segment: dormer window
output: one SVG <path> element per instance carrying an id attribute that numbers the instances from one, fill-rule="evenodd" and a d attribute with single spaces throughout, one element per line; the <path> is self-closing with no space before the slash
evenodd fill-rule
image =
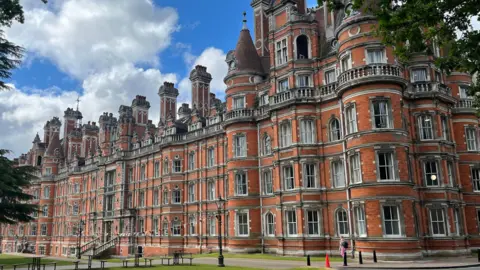
<path id="1" fill-rule="evenodd" d="M 229 69 L 230 71 L 235 69 L 236 68 L 236 64 L 235 60 L 231 60 L 233 61 L 229 62 Z"/>

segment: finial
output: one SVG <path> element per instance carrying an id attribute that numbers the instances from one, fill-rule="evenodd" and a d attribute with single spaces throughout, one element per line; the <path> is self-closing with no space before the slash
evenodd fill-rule
<path id="1" fill-rule="evenodd" d="M 247 30 L 248 29 L 247 26 L 246 13 L 244 10 L 243 14 L 244 18 L 243 21 L 243 25 L 242 30 Z"/>
<path id="2" fill-rule="evenodd" d="M 79 94 L 77 97 L 76 103 L 77 101 L 77 107 L 76 109 L 78 112 L 79 108 L 79 101 L 80 103 Z"/>

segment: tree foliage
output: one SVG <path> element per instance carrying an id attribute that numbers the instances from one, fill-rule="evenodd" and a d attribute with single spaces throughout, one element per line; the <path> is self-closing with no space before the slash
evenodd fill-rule
<path id="1" fill-rule="evenodd" d="M 477 20 L 480 13 L 480 0 L 386 0 L 352 0 L 352 9 L 373 14 L 378 18 L 378 26 L 375 33 L 385 45 L 394 47 L 394 52 L 399 59 L 406 62 L 415 54 L 421 52 L 433 55 L 432 44 L 437 43 L 443 50 L 444 54 L 436 60 L 436 65 L 445 72 L 460 71 L 467 72 L 480 78 L 480 30 L 472 28 L 472 20 Z M 330 9 L 345 8 L 341 0 L 318 0 L 318 4 L 322 6 L 325 1 Z M 479 92 L 478 84 L 471 89 L 472 94 Z"/>
<path id="2" fill-rule="evenodd" d="M 22 167 L 15 166 L 14 162 L 5 156 L 10 152 L 6 150 L 0 150 L 0 223 L 6 223 L 11 224 L 19 222 L 27 222 L 33 219 L 30 215 L 31 215 L 33 211 L 37 211 L 37 206 L 26 202 L 34 197 L 28 194 L 24 193 L 24 189 L 29 187 L 32 180 L 36 179 L 34 173 L 36 169 L 30 166 L 20 166 Z"/>
<path id="3" fill-rule="evenodd" d="M 32 198 L 31 195 L 24 193 L 24 189 L 29 187 L 32 180 L 36 178 L 33 173 L 37 170 L 29 166 L 16 167 L 13 161 L 9 160 L 6 156 L 9 152 L 8 150 L 0 149 L 0 223 L 6 223 L 10 224 L 20 222 L 27 222 L 32 219 L 31 214 L 33 211 L 37 211 L 37 206 L 26 202 Z M 11 72 L 21 64 L 21 59 L 25 49 L 7 40 L 4 35 L 4 28 L 11 26 L 14 21 L 23 23 L 25 19 L 23 9 L 18 0 L 0 0 L 0 90 L 8 90 L 9 88 L 5 81 L 11 77 Z M 42 0 L 45 4 L 48 0 Z"/>

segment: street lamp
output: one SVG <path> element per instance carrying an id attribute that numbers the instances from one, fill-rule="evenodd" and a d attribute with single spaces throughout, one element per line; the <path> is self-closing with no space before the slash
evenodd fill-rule
<path id="1" fill-rule="evenodd" d="M 222 234 L 221 225 L 222 227 L 221 213 L 222 207 L 225 201 L 220 195 L 217 201 L 216 200 L 217 208 L 217 216 L 219 232 L 218 239 L 219 252 L 218 261 L 218 267 L 225 267 L 224 262 L 224 257 L 222 251 Z"/>
<path id="2" fill-rule="evenodd" d="M 82 233 L 82 229 L 85 224 L 86 223 L 82 220 L 80 220 L 79 225 L 79 232 L 77 236 L 78 237 L 77 242 L 77 259 L 81 259 L 81 241 Z"/>

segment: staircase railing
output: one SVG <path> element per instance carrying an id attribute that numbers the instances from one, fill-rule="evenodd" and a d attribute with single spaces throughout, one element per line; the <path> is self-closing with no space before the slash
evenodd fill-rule
<path id="1" fill-rule="evenodd" d="M 100 243 L 100 237 L 98 237 L 88 242 L 81 246 L 80 250 L 80 254 L 83 254 L 89 251 L 90 250 L 96 245 Z"/>
<path id="2" fill-rule="evenodd" d="M 110 248 L 115 246 L 117 241 L 118 241 L 118 237 L 115 237 L 108 241 L 95 248 L 92 255 L 95 256 L 101 253 Z"/>

